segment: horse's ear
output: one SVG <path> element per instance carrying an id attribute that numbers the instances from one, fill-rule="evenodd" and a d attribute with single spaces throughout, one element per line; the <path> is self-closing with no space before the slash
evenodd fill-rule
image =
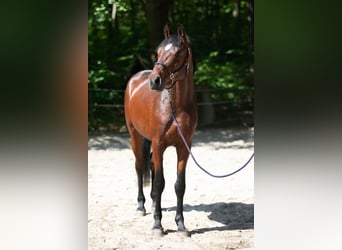
<path id="1" fill-rule="evenodd" d="M 164 27 L 164 37 L 165 39 L 169 37 L 170 37 L 171 33 L 170 29 L 168 24 L 167 23 Z"/>
<path id="2" fill-rule="evenodd" d="M 186 40 L 186 38 L 183 25 L 181 23 L 178 27 L 178 31 L 176 32 L 178 32 L 178 36 L 183 39 L 184 39 L 185 42 Z"/>

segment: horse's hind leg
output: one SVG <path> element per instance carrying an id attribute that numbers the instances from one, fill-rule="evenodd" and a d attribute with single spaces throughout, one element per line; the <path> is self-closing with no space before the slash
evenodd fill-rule
<path id="1" fill-rule="evenodd" d="M 154 213 L 156 204 L 156 193 L 154 187 L 154 175 L 155 177 L 154 170 L 154 166 L 152 158 L 153 153 L 151 153 L 150 156 L 151 168 L 152 178 L 152 182 L 150 196 L 152 200 L 152 204 L 151 209 L 152 213 Z"/>
<path id="2" fill-rule="evenodd" d="M 144 173 L 146 173 L 146 164 L 148 164 L 145 159 L 144 156 L 146 150 L 147 152 L 148 142 L 148 141 L 141 136 L 137 131 L 133 130 L 130 132 L 131 136 L 131 141 L 132 149 L 134 153 L 135 157 L 135 166 L 137 175 L 138 187 L 138 199 L 137 197 L 138 205 L 137 210 L 142 216 L 146 215 L 146 210 L 144 205 L 145 203 L 145 198 L 143 190 L 143 187 Z"/>

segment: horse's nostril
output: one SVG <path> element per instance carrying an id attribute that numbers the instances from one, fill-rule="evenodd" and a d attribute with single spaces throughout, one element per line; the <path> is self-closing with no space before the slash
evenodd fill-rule
<path id="1" fill-rule="evenodd" d="M 151 76 L 149 79 L 150 88 L 153 90 L 158 90 L 160 89 L 162 84 L 162 80 L 160 76 L 158 75 L 154 76 Z"/>
<path id="2" fill-rule="evenodd" d="M 154 80 L 155 85 L 160 86 L 161 84 L 161 78 L 158 76 L 156 76 Z"/>

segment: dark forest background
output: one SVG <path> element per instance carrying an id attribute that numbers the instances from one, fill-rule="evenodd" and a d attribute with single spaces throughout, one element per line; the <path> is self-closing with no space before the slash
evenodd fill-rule
<path id="1" fill-rule="evenodd" d="M 253 0 L 189 0 L 185 1 L 163 0 L 90 0 L 88 7 L 88 49 L 89 53 L 88 72 L 88 131 L 111 130 L 124 130 L 123 97 L 124 91 L 127 81 L 132 74 L 143 69 L 151 69 L 155 59 L 155 49 L 163 38 L 163 27 L 168 22 L 174 31 L 181 22 L 184 26 L 185 30 L 192 43 L 196 64 L 195 81 L 199 115 L 199 126 L 225 126 L 236 125 L 253 126 L 254 92 L 254 45 Z"/>

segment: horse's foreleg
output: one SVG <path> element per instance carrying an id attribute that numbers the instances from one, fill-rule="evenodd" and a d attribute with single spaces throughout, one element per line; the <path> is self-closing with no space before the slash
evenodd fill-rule
<path id="1" fill-rule="evenodd" d="M 177 167 L 177 179 L 175 183 L 175 190 L 177 197 L 177 208 L 175 220 L 176 223 L 178 228 L 178 232 L 187 236 L 189 236 L 189 233 L 185 227 L 184 223 L 183 208 L 183 199 L 186 185 L 185 182 L 186 166 L 189 154 L 183 144 L 176 146 L 177 154 L 177 158 L 178 162 Z"/>
<path id="2" fill-rule="evenodd" d="M 154 232 L 157 236 L 163 234 L 163 228 L 161 224 L 162 215 L 161 206 L 161 196 L 164 189 L 165 183 L 165 181 L 163 171 L 163 163 L 162 165 L 163 157 L 163 153 L 165 149 L 158 145 L 160 143 L 152 143 L 152 149 L 153 155 L 152 153 L 154 171 L 153 172 L 153 188 L 151 193 L 151 197 L 155 199 L 154 222 L 153 230 Z"/>

